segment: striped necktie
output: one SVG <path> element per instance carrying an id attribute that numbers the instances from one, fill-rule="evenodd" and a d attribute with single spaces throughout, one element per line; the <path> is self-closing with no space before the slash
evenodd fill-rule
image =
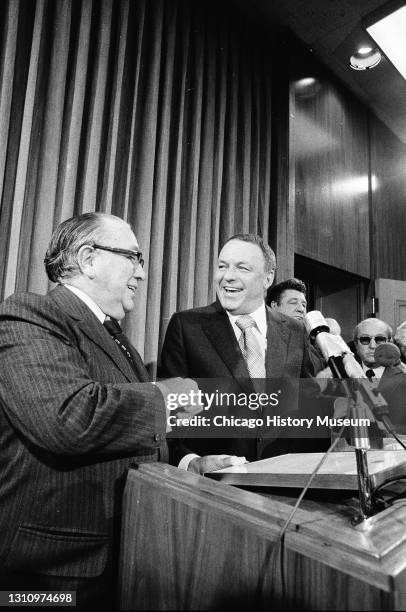
<path id="1" fill-rule="evenodd" d="M 149 382 L 149 377 L 148 372 L 145 367 L 140 356 L 122 331 L 121 327 L 115 319 L 106 319 L 103 324 L 116 343 L 124 354 L 138 378 L 142 382 Z"/>
<path id="2" fill-rule="evenodd" d="M 256 323 L 252 317 L 248 315 L 242 315 L 237 319 L 235 323 L 242 332 L 239 339 L 239 345 L 244 357 L 251 378 L 265 379 L 265 366 L 264 357 L 261 350 L 260 344 L 254 333 L 253 328 L 256 327 Z"/>

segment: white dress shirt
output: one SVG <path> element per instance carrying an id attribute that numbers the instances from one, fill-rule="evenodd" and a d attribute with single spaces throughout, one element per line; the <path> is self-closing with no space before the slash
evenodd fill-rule
<path id="1" fill-rule="evenodd" d="M 68 284 L 62 285 L 73 293 L 86 304 L 89 308 L 102 324 L 105 322 L 106 316 L 100 308 L 89 295 L 84 292 L 76 287 Z"/>
<path id="2" fill-rule="evenodd" d="M 364 373 L 368 370 L 373 370 L 375 378 L 381 378 L 384 372 L 385 368 L 384 366 L 372 367 L 367 366 L 363 361 L 362 363 L 362 368 L 364 372 Z"/>

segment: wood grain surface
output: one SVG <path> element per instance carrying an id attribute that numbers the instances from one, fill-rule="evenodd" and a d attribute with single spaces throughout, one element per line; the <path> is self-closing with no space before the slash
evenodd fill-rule
<path id="1" fill-rule="evenodd" d="M 354 528 L 350 522 L 357 509 L 357 498 L 347 493 L 319 492 L 318 497 L 311 496 L 303 501 L 285 535 L 283 553 L 277 543 L 280 530 L 290 512 L 296 496 L 281 489 L 266 496 L 226 485 L 162 464 L 146 464 L 129 472 L 124 499 L 120 569 L 120 610 L 174 610 L 261 609 L 396 610 L 405 609 L 406 597 L 404 582 L 406 567 L 406 508 L 402 505 L 388 509 Z"/>

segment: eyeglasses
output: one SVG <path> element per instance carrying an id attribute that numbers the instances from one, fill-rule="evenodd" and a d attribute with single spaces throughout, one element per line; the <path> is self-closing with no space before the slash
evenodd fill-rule
<path id="1" fill-rule="evenodd" d="M 373 340 L 374 340 L 377 345 L 384 343 L 388 341 L 388 338 L 384 336 L 380 335 L 374 337 L 366 336 L 368 335 L 364 335 L 357 338 L 362 345 L 369 345 L 372 339 Z"/>
<path id="2" fill-rule="evenodd" d="M 144 266 L 144 260 L 142 257 L 142 253 L 138 251 L 135 251 L 110 247 L 97 244 L 92 244 L 91 246 L 96 249 L 102 250 L 110 252 L 121 255 L 129 259 L 134 266 L 139 265 L 143 268 Z"/>

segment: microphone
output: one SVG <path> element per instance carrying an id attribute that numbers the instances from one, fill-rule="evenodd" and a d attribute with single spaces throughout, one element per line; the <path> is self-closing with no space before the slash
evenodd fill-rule
<path id="1" fill-rule="evenodd" d="M 319 349 L 330 368 L 334 378 L 341 379 L 356 378 L 354 379 L 365 378 L 365 375 L 361 367 L 355 359 L 350 349 L 341 336 L 329 333 L 329 327 L 326 320 L 320 311 L 311 311 L 305 315 L 304 320 L 305 329 L 308 333 L 311 340 Z"/>
<path id="2" fill-rule="evenodd" d="M 406 367 L 400 358 L 400 351 L 397 345 L 390 343 L 379 344 L 375 350 L 374 358 L 377 365 L 395 369 L 405 374 L 406 374 Z M 381 393 L 378 392 L 378 385 L 372 382 L 371 383 L 373 398 L 376 403 L 373 411 L 375 417 L 383 423 L 385 427 L 402 447 L 406 449 L 406 447 L 403 442 L 396 433 L 396 428 L 392 423 L 389 416 L 389 408 L 387 403 Z"/>
<path id="3" fill-rule="evenodd" d="M 359 418 L 364 415 L 364 409 L 361 394 L 358 388 L 358 382 L 351 386 L 349 379 L 353 379 L 366 378 L 361 366 L 357 363 L 349 347 L 340 336 L 329 333 L 329 328 L 324 317 L 320 311 L 311 311 L 305 315 L 304 320 L 305 329 L 309 334 L 311 341 L 318 347 L 329 366 L 334 378 L 342 381 L 342 385 L 346 395 L 349 400 L 351 399 L 351 416 Z M 351 431 L 351 445 L 358 449 L 366 449 L 370 448 L 368 430 L 366 426 L 362 425 L 353 425 Z"/>
<path id="4" fill-rule="evenodd" d="M 399 348 L 395 344 L 391 343 L 384 343 L 377 346 L 375 350 L 374 357 L 375 361 L 378 366 L 389 367 L 396 367 L 400 369 L 403 373 L 406 373 L 406 366 L 402 363 L 400 358 L 401 354 Z"/>

